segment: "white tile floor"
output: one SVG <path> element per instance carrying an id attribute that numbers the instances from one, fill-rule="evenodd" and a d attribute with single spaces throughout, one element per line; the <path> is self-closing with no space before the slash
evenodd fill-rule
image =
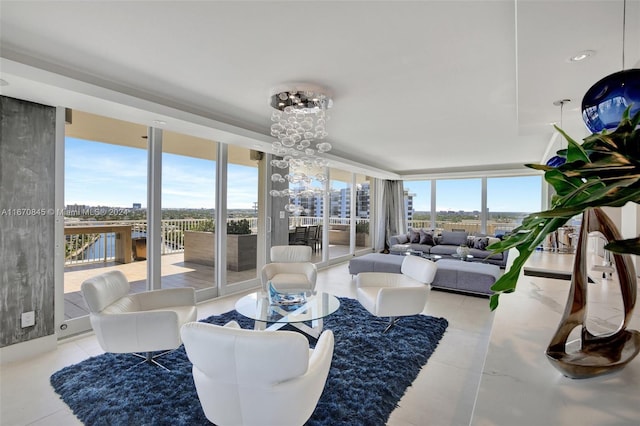
<path id="1" fill-rule="evenodd" d="M 393 426 L 428 425 L 469 425 L 491 331 L 493 316 L 488 307 L 488 299 L 437 291 L 432 291 L 424 313 L 445 318 L 449 321 L 449 326 L 437 349 L 392 414 L 387 424 Z M 20 425 L 70 425 L 81 424 L 54 392 L 49 383 L 50 375 L 61 368 L 102 352 L 93 333 L 61 342 L 56 350 L 31 359 L 2 365 L 0 369 L 0 422 L 1 426 Z M 317 289 L 343 297 L 355 297 L 355 285 L 350 276 L 345 263 L 319 272 Z M 230 311 L 239 296 L 230 296 L 198 305 L 199 318 Z"/>

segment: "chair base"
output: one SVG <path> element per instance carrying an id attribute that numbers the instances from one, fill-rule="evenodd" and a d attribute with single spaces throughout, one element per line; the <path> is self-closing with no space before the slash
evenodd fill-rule
<path id="1" fill-rule="evenodd" d="M 389 323 L 383 332 L 384 333 L 386 333 L 391 329 L 397 324 L 401 317 L 390 317 L 390 321 Z"/>
<path id="2" fill-rule="evenodd" d="M 174 351 L 176 349 L 172 349 L 153 356 L 153 352 L 146 352 L 145 354 L 135 353 L 131 353 L 135 356 L 144 360 L 135 365 L 129 368 L 134 368 L 139 366 L 145 363 L 148 363 L 159 367 L 167 371 L 171 371 L 166 367 L 155 360 L 157 358 L 164 355 Z"/>

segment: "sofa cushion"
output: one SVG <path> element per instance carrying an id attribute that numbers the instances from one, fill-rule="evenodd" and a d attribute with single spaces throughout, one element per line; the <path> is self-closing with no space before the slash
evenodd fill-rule
<path id="1" fill-rule="evenodd" d="M 488 237 L 488 240 L 489 246 L 495 243 L 497 243 L 501 241 L 499 238 L 492 237 Z"/>
<path id="2" fill-rule="evenodd" d="M 409 228 L 409 243 L 420 243 L 420 233 L 416 230 L 412 228 Z"/>
<path id="3" fill-rule="evenodd" d="M 444 255 L 449 256 L 456 253 L 458 246 L 454 245 L 448 245 L 440 244 L 431 248 L 430 253 L 430 254 L 435 255 Z"/>
<path id="4" fill-rule="evenodd" d="M 401 234 L 396 236 L 397 242 L 397 244 L 405 244 L 409 242 L 409 240 L 408 236 L 404 234 Z"/>
<path id="5" fill-rule="evenodd" d="M 432 232 L 428 232 L 422 229 L 419 230 L 420 238 L 419 244 L 433 246 L 435 245 L 435 243 Z"/>
<path id="6" fill-rule="evenodd" d="M 429 254 L 432 247 L 431 245 L 413 243 L 409 245 L 411 250 L 418 251 L 420 251 L 424 253 Z"/>
<path id="7" fill-rule="evenodd" d="M 467 240 L 468 234 L 467 232 L 455 231 L 443 231 L 440 238 L 439 244 L 446 245 L 454 245 L 458 246 L 467 244 Z"/>
<path id="8" fill-rule="evenodd" d="M 372 253 L 357 257 L 352 258 L 349 262 L 349 271 L 351 275 L 355 275 L 361 272 L 383 272 L 400 273 L 403 260 L 404 260 L 404 256 L 393 255 L 377 253 Z"/>
<path id="9" fill-rule="evenodd" d="M 469 254 L 474 256 L 474 261 L 480 261 L 480 262 L 488 260 L 493 260 L 500 261 L 504 260 L 504 255 L 502 254 L 507 252 L 494 253 L 489 250 L 482 250 L 471 248 Z"/>

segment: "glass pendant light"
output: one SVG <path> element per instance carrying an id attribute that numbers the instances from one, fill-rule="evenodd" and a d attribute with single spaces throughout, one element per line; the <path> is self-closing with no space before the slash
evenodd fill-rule
<path id="1" fill-rule="evenodd" d="M 562 166 L 566 161 L 566 153 L 564 156 L 559 154 L 563 154 L 562 148 L 557 154 L 549 159 L 546 163 L 547 166 L 556 168 Z M 553 102 L 554 106 L 560 106 L 561 113 L 560 114 L 560 128 L 564 127 L 562 123 L 563 117 L 563 108 L 565 103 L 570 102 L 570 99 L 562 99 Z"/>
<path id="2" fill-rule="evenodd" d="M 622 52 L 622 66 L 623 70 L 607 76 L 595 83 L 586 93 L 582 101 L 582 112 L 583 120 L 588 128 L 593 133 L 599 133 L 605 130 L 612 130 L 617 127 L 622 117 L 623 113 L 631 104 L 630 117 L 640 110 L 640 69 L 634 69 L 624 70 L 625 62 L 624 56 L 625 52 L 626 12 L 626 0 L 623 1 Z"/>

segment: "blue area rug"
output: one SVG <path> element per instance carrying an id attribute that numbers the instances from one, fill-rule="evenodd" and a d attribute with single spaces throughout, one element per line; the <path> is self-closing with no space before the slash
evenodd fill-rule
<path id="1" fill-rule="evenodd" d="M 307 425 L 313 426 L 360 425 L 384 425 L 400 399 L 434 351 L 449 324 L 446 319 L 420 315 L 403 318 L 396 327 L 383 334 L 387 319 L 373 317 L 354 299 L 340 298 L 340 309 L 324 320 L 324 328 L 333 330 L 335 337 L 334 357 L 325 388 L 318 405 Z M 171 372 L 146 364 L 127 370 L 138 362 L 138 358 L 128 354 L 103 354 L 65 368 L 53 374 L 50 380 L 55 390 L 85 425 L 209 425 L 200 405 L 191 374 L 191 366 L 183 347 L 161 358 L 163 364 L 169 368 Z M 207 318 L 206 322 L 223 325 L 232 319 L 238 321 L 243 328 L 253 328 L 253 321 L 243 317 L 233 310 L 224 314 Z"/>

